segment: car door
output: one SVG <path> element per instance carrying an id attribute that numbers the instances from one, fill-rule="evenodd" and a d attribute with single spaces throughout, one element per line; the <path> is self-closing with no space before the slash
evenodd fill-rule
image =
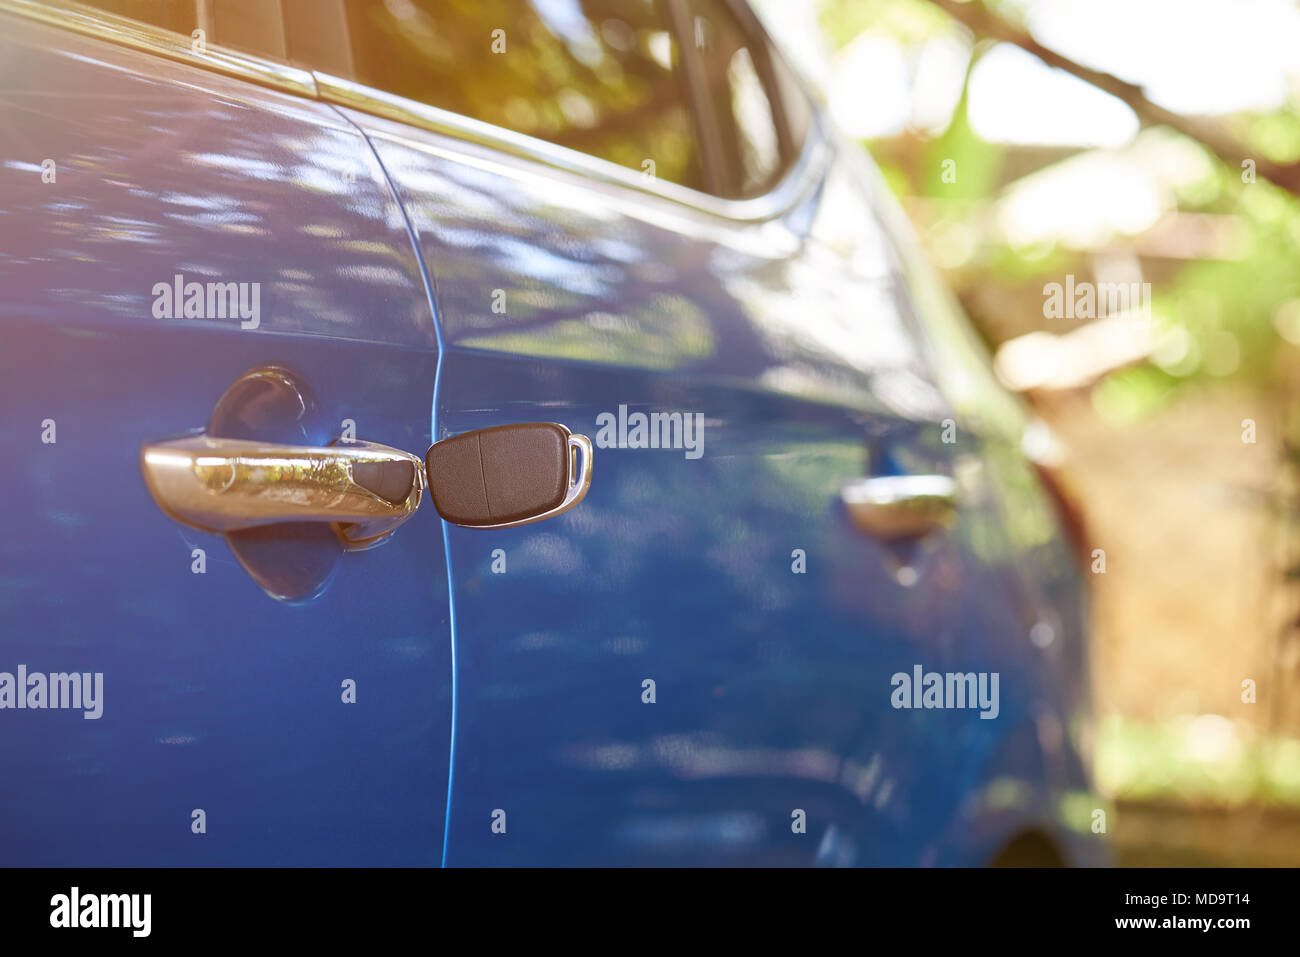
<path id="1" fill-rule="evenodd" d="M 9 865 L 430 865 L 442 860 L 451 722 L 450 618 L 441 529 L 430 509 L 369 550 L 347 550 L 319 519 L 224 535 L 194 530 L 160 509 L 142 474 L 160 463 L 188 436 L 337 452 L 369 441 L 420 455 L 428 447 L 438 348 L 426 283 L 401 210 L 365 138 L 330 106 L 315 101 L 311 75 L 280 62 L 222 47 L 221 21 L 243 22 L 231 3 L 105 4 L 106 13 L 6 3 L 0 11 L 0 125 L 6 145 L 0 176 L 0 402 L 10 514 L 0 554 L 0 860 Z M 78 705 L 65 685 L 71 674 L 86 678 L 86 699 Z M 64 675 L 60 696 L 34 675 Z M 112 14 L 128 7 L 146 18 L 135 22 Z M 150 8 L 170 19 L 149 23 Z"/>
<path id="2" fill-rule="evenodd" d="M 447 864 L 823 864 L 940 862 L 963 796 L 960 724 L 986 724 L 974 713 L 894 707 L 895 677 L 953 665 L 980 582 L 967 561 L 970 518 L 955 533 L 902 543 L 859 526 L 845 493 L 870 478 L 951 479 L 964 448 L 942 439 L 948 410 L 918 347 L 893 253 L 868 201 L 742 8 L 677 3 L 512 4 L 509 18 L 493 5 L 352 2 L 337 34 L 348 39 L 316 83 L 371 140 L 407 211 L 434 288 L 443 349 L 436 401 L 435 438 L 512 421 L 558 421 L 595 441 L 595 477 L 584 505 L 549 523 L 489 533 L 443 525 L 453 600 L 456 707 Z M 857 223 L 850 246 L 839 243 L 845 218 Z"/>

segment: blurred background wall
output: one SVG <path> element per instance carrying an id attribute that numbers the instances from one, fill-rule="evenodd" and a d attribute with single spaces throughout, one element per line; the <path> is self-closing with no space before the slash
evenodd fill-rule
<path id="1" fill-rule="evenodd" d="M 1068 481 L 1085 515 L 1094 562 L 1093 687 L 1098 717 L 1095 776 L 1114 804 L 1108 824 L 1122 864 L 1300 864 L 1300 416 L 1300 153 L 1300 4 L 1282 0 L 758 0 L 761 15 L 821 93 L 840 128 L 867 146 L 994 356 L 998 376 L 1051 427 Z M 1136 291 L 1129 301 L 1087 302 L 1087 289 Z"/>

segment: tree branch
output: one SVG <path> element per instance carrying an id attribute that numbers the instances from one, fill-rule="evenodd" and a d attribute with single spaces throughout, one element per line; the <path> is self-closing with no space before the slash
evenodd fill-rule
<path id="1" fill-rule="evenodd" d="M 1140 87 L 1103 72 L 1082 65 L 1040 44 L 1025 31 L 988 10 L 981 1 L 930 0 L 980 37 L 1011 43 L 1032 54 L 1047 65 L 1061 69 L 1125 102 L 1137 115 L 1144 125 L 1165 125 L 1199 142 L 1234 169 L 1240 169 L 1244 159 L 1254 160 L 1256 172 L 1279 187 L 1300 197 L 1300 163 L 1282 164 L 1252 154 L 1237 140 L 1221 128 L 1165 109 L 1151 102 Z"/>

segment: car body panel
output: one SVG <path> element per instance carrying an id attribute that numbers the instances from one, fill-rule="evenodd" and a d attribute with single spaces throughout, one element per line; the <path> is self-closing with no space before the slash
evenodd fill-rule
<path id="1" fill-rule="evenodd" d="M 969 433 L 950 446 L 940 439 L 949 408 L 932 375 L 898 257 L 866 186 L 838 161 L 813 176 L 802 200 L 768 223 L 739 225 L 350 110 L 345 113 L 366 131 L 400 193 L 433 281 L 444 347 L 437 413 L 439 437 L 510 421 L 555 420 L 598 439 L 602 413 L 686 411 L 704 416 L 706 439 L 698 460 L 676 450 L 598 448 L 595 482 L 581 509 L 544 525 L 493 533 L 446 527 L 456 618 L 458 705 L 447 864 L 959 864 L 970 857 L 960 838 L 980 804 L 967 800 L 1007 737 L 1038 720 L 1029 681 L 1005 685 L 1000 720 L 984 721 L 972 712 L 894 710 L 890 677 L 917 664 L 936 670 L 986 670 L 991 633 L 1017 650 L 1009 662 L 1034 673 L 1017 561 L 983 457 L 985 439 Z M 851 529 L 837 501 L 840 486 L 860 476 L 902 470 L 950 474 L 964 469 L 969 489 L 961 526 L 916 559 L 921 584 L 910 590 L 894 579 L 894 555 Z M 1046 813 L 1043 800 L 1030 800 L 1019 816 Z M 807 573 L 795 574 L 796 549 L 806 557 Z"/>
<path id="2" fill-rule="evenodd" d="M 11 147 L 1 169 L 0 403 L 11 519 L 0 553 L 3 670 L 103 672 L 104 714 L 98 721 L 61 711 L 6 711 L 0 738 L 0 863 L 55 865 L 237 865 L 437 864 L 441 859 L 451 714 L 448 594 L 436 515 L 420 514 L 392 540 L 368 552 L 342 555 L 333 581 L 317 599 L 294 604 L 271 600 L 246 574 L 221 538 L 177 525 L 154 505 L 140 473 L 140 445 L 204 427 L 224 390 L 246 370 L 269 364 L 290 367 L 314 394 L 318 407 L 281 441 L 326 445 L 351 418 L 358 438 L 421 451 L 426 447 L 438 351 L 428 295 L 404 220 L 364 139 L 330 107 L 13 17 L 0 16 L 6 80 L 0 99 L 0 127 Z M 153 286 L 185 278 L 262 283 L 259 327 L 222 319 L 155 319 Z M 55 159 L 55 182 L 43 184 L 41 160 Z M 344 680 L 356 681 L 356 704 L 342 703 Z M 193 810 L 206 812 L 206 834 L 192 832 Z M 46 419 L 56 422 L 55 443 L 40 441 Z M 205 552 L 205 573 L 194 574 L 196 547 Z"/>

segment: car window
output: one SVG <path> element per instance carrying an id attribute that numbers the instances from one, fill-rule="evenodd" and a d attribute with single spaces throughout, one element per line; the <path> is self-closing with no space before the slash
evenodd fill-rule
<path id="1" fill-rule="evenodd" d="M 781 121 L 781 105 L 776 102 L 775 81 L 772 58 L 761 42 L 754 42 L 729 8 L 716 0 L 687 0 L 694 45 L 702 64 L 702 71 L 712 116 L 719 130 L 718 141 L 728 192 L 737 197 L 753 196 L 770 188 L 778 178 L 794 149 L 781 139 L 789 136 Z"/>
<path id="2" fill-rule="evenodd" d="M 89 6 L 195 39 L 194 30 L 203 30 L 204 42 L 236 50 L 282 60 L 286 58 L 283 16 L 278 0 L 90 0 Z"/>
<path id="3" fill-rule="evenodd" d="M 354 79 L 365 85 L 590 154 L 643 173 L 698 189 L 701 183 L 701 163 L 678 45 L 661 2 L 654 0 L 345 0 Z"/>
<path id="4" fill-rule="evenodd" d="M 779 51 L 768 48 L 775 79 L 775 94 L 779 99 L 782 106 L 789 135 L 791 154 L 787 161 L 793 160 L 802 150 L 812 124 L 814 106 L 795 72 Z"/>
<path id="5" fill-rule="evenodd" d="M 106 12 L 126 17 L 164 29 L 187 35 L 199 26 L 196 17 L 195 0 L 88 0 L 87 5 Z"/>
<path id="6" fill-rule="evenodd" d="M 285 27 L 280 3 L 275 0 L 203 0 L 198 9 L 211 42 L 234 49 L 280 60 L 286 59 Z"/>
<path id="7" fill-rule="evenodd" d="M 583 152 L 647 175 L 731 198 L 751 197 L 770 189 L 790 166 L 809 127 L 811 109 L 797 82 L 778 55 L 721 0 L 92 0 L 95 7 L 188 36 L 201 27 L 210 43 L 338 75 L 371 87 Z M 684 37 L 693 63 L 685 65 L 678 37 Z M 687 75 L 703 89 L 693 102 Z"/>

